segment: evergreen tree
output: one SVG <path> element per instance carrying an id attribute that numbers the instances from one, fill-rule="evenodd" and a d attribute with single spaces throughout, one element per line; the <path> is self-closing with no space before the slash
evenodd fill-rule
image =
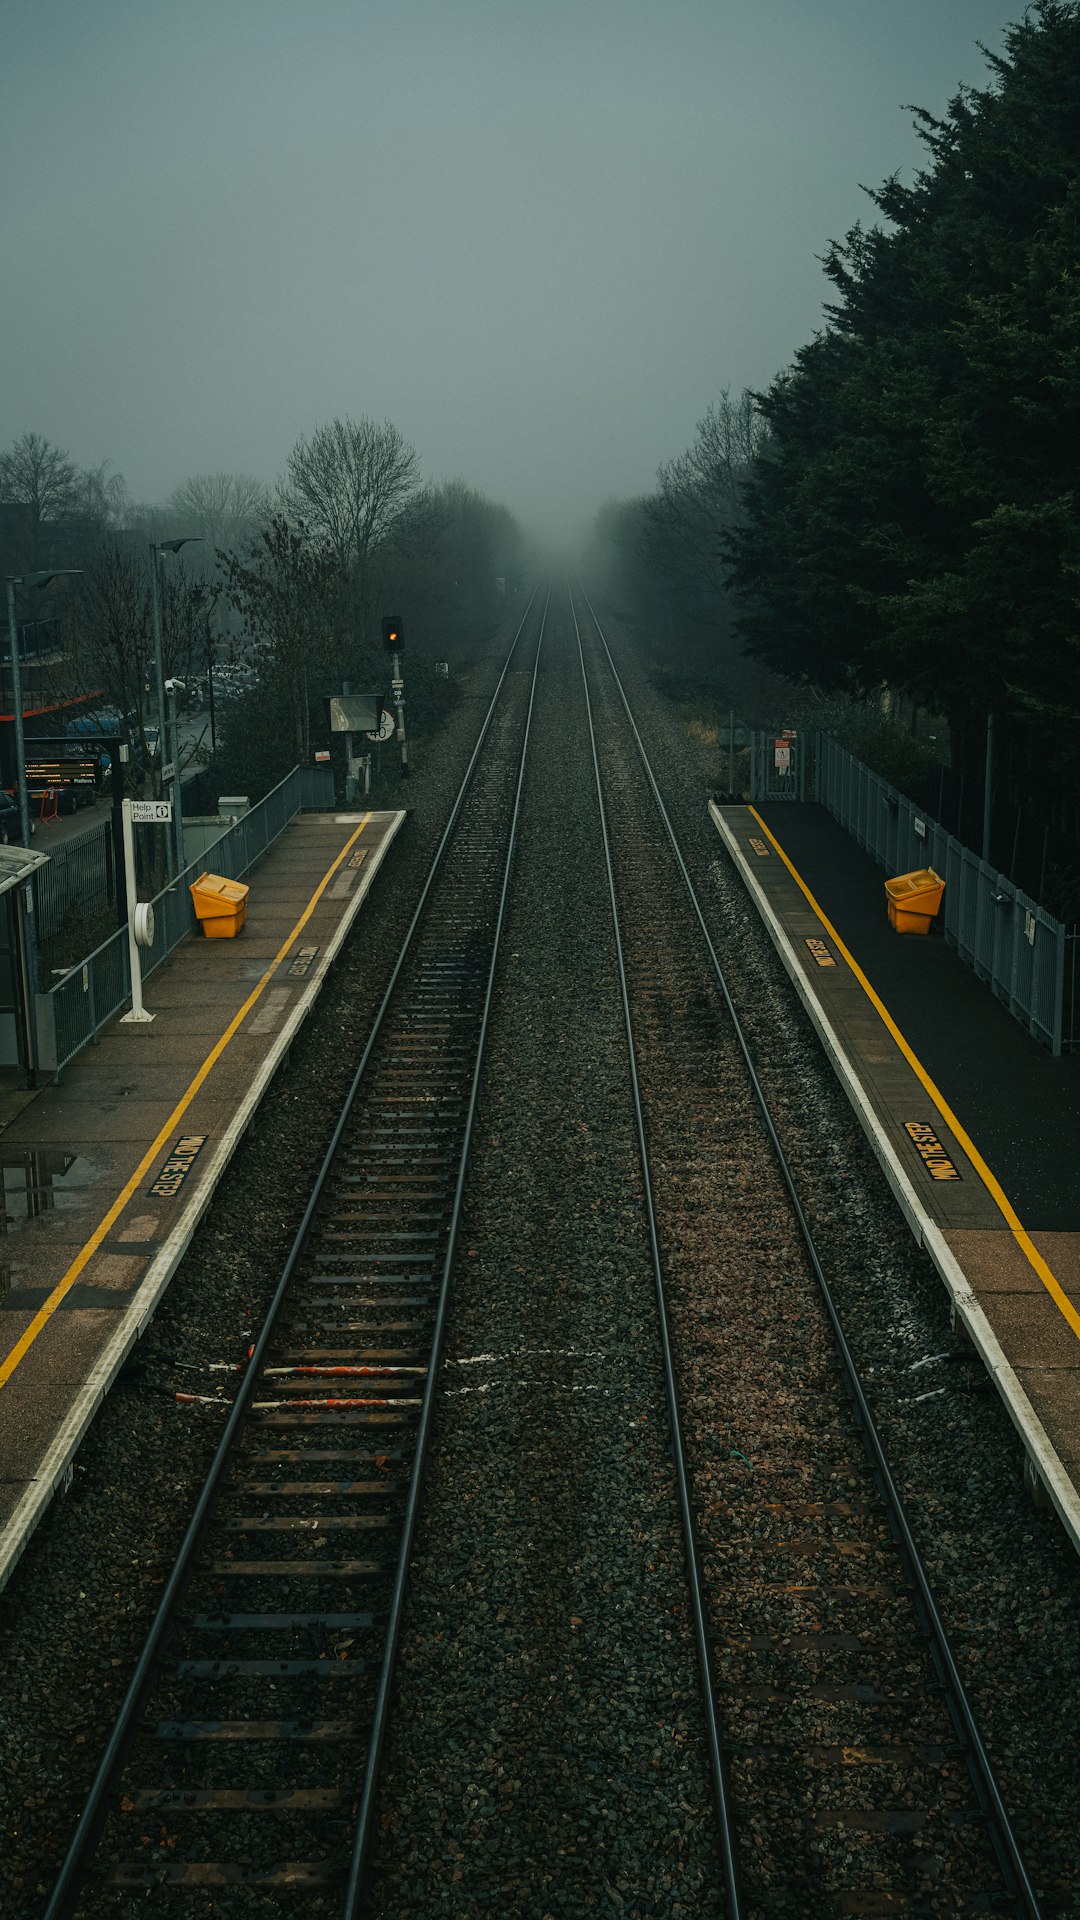
<path id="1" fill-rule="evenodd" d="M 872 196 L 890 227 L 856 228 L 826 253 L 826 269 L 838 293 L 827 326 L 759 400 L 770 437 L 745 494 L 745 522 L 727 535 L 733 580 L 744 596 L 743 631 L 753 651 L 784 672 L 862 692 L 888 683 L 948 712 L 960 750 L 973 717 L 980 726 L 990 706 L 1003 715 L 1074 713 L 1078 704 L 1080 526 L 1080 9 L 1074 0 L 1038 0 L 1026 19 L 1008 30 L 987 90 L 962 89 L 942 120 L 920 111 L 917 122 L 932 162 L 909 188 L 893 178 Z"/>

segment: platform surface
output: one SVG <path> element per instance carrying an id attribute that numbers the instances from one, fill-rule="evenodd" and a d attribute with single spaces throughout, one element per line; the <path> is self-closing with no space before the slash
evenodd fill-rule
<path id="1" fill-rule="evenodd" d="M 883 872 L 822 807 L 810 803 L 710 809 L 858 1114 L 912 1229 L 926 1246 L 1021 1435 L 1033 1471 L 1080 1550 L 1080 1057 L 1054 1058 L 1033 1040 L 941 937 L 895 933 L 888 924 Z"/>
<path id="2" fill-rule="evenodd" d="M 144 1000 L 153 1024 L 138 1027 L 116 1019 L 64 1069 L 59 1082 L 4 1101 L 0 1149 L 6 1227 L 0 1263 L 0 1587 L 4 1584 L 70 1461 L 97 1407 L 164 1291 L 252 1114 L 312 1005 L 405 814 L 352 812 L 298 815 L 251 873 L 246 925 L 235 940 L 186 939 L 144 985 Z"/>

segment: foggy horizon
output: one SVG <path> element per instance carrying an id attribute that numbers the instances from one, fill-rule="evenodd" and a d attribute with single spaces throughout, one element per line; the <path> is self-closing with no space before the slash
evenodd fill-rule
<path id="1" fill-rule="evenodd" d="M 32 8 L 20 0 L 5 13 L 5 331 L 13 350 L 2 379 L 0 446 L 35 430 L 89 467 L 108 460 L 137 502 L 161 504 L 188 475 L 227 470 L 275 483 L 297 438 L 336 416 L 388 418 L 415 447 L 425 479 L 457 478 L 511 509 L 534 539 L 560 548 L 581 541 L 605 500 L 649 491 L 659 464 L 681 453 L 719 392 L 765 387 L 821 325 L 829 288 L 819 262 L 827 243 L 877 212 L 862 190 L 896 172 L 909 181 L 926 161 L 905 102 L 941 114 L 962 83 L 984 88 L 990 75 L 976 41 L 997 52 L 1018 0 L 905 0 L 890 6 L 847 0 L 641 4 L 492 4 L 322 5 L 304 15 L 280 4 L 148 13 L 126 0 L 108 0 L 92 15 L 64 0 Z"/>

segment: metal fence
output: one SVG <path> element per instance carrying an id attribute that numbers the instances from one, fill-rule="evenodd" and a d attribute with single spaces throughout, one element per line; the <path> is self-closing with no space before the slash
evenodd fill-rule
<path id="1" fill-rule="evenodd" d="M 785 800 L 805 801 L 806 796 L 806 743 L 802 737 L 754 731 L 750 737 L 750 795 L 752 803 Z"/>
<path id="2" fill-rule="evenodd" d="M 90 917 L 115 899 L 115 863 L 111 821 L 101 821 L 81 834 L 60 843 L 50 855 L 48 864 L 36 870 L 32 878 L 37 935 L 39 943 L 60 932 L 72 915 Z M 37 836 L 40 847 L 42 835 Z"/>
<path id="3" fill-rule="evenodd" d="M 826 734 L 816 738 L 814 796 L 891 875 L 931 867 L 946 884 L 942 911 L 945 938 L 1033 1035 L 1056 1054 L 1080 1045 L 1077 1023 L 1076 937 L 1027 895 Z M 1070 975 L 1069 1006 L 1065 994 L 1067 949 Z"/>
<path id="4" fill-rule="evenodd" d="M 58 1072 L 122 1007 L 131 995 L 127 933 L 124 926 L 59 980 L 48 993 L 37 995 L 40 1066 Z M 300 811 L 326 811 L 334 806 L 334 777 L 327 767 L 295 768 L 277 787 L 225 832 L 213 847 L 214 870 L 225 878 L 240 879 L 248 872 Z M 197 924 L 188 884 L 203 872 L 203 860 L 197 860 L 154 898 L 154 941 L 141 957 L 144 980 Z"/>

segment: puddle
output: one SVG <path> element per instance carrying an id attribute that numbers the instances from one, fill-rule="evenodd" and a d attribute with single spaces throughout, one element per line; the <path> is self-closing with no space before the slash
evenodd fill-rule
<path id="1" fill-rule="evenodd" d="M 5 1233 L 16 1231 L 25 1223 L 52 1211 L 78 1202 L 83 1191 L 97 1179 L 97 1170 L 89 1160 L 55 1147 L 0 1149 L 0 1178 L 3 1184 L 3 1205 L 0 1229 Z"/>
<path id="2" fill-rule="evenodd" d="M 100 1170 L 91 1159 L 54 1147 L 9 1149 L 0 1148 L 0 1177 L 3 1189 L 3 1203 L 0 1207 L 0 1235 L 14 1235 L 42 1217 L 81 1203 L 87 1190 L 100 1178 Z M 19 1269 L 9 1258 L 12 1249 L 0 1238 L 0 1299 L 19 1289 Z"/>

